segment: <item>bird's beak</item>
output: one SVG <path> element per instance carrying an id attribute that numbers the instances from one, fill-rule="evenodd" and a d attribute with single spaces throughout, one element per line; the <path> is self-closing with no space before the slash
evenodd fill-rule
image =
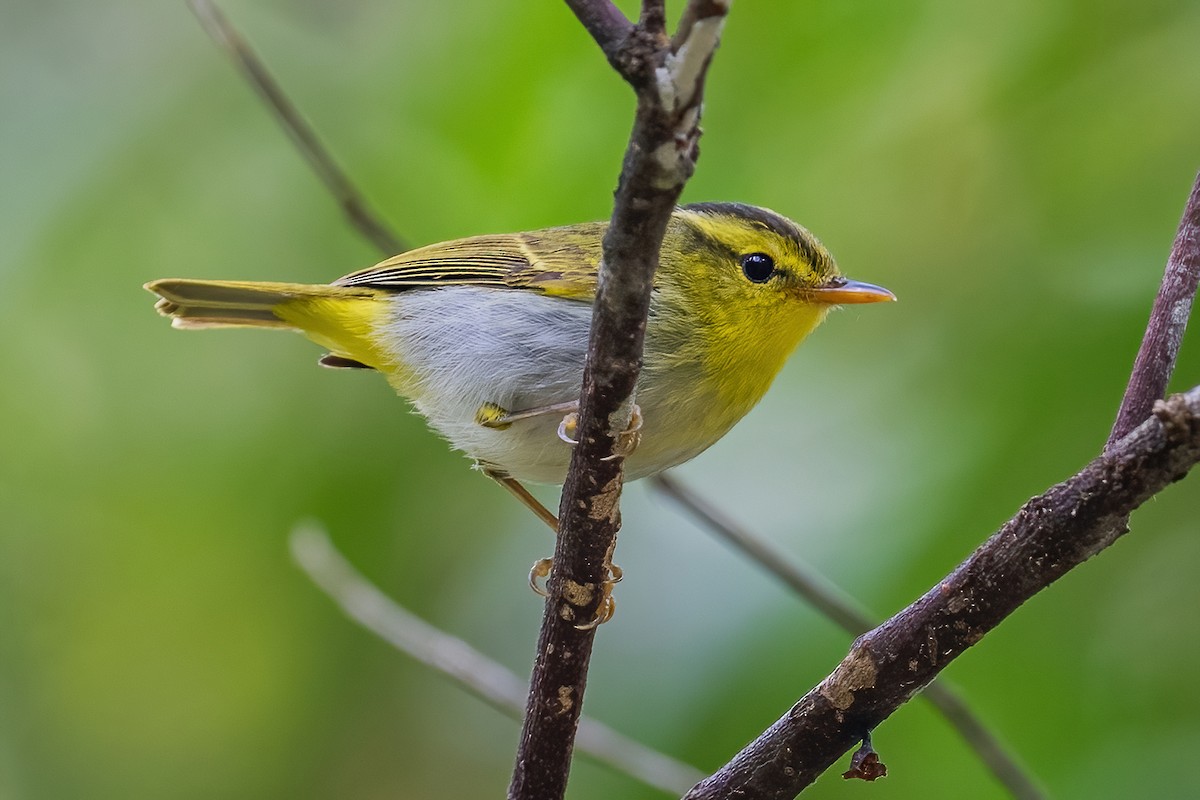
<path id="1" fill-rule="evenodd" d="M 812 300 L 819 303 L 833 305 L 874 303 L 896 301 L 896 297 L 891 291 L 876 285 L 837 277 L 822 286 L 809 290 Z"/>

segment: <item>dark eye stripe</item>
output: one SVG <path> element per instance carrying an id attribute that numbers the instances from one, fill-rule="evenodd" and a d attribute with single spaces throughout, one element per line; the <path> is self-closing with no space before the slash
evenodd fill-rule
<path id="1" fill-rule="evenodd" d="M 750 281 L 757 283 L 766 283 L 775 273 L 775 264 L 773 259 L 765 253 L 750 253 L 742 256 L 740 260 L 743 273 Z"/>

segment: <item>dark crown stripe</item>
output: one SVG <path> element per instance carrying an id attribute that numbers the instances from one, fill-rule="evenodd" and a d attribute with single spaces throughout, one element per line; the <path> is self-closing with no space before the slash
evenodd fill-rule
<path id="1" fill-rule="evenodd" d="M 741 203 L 719 202 L 701 202 L 683 206 L 684 210 L 713 216 L 720 215 L 737 217 L 766 228 L 783 238 L 793 241 L 806 261 L 820 271 L 828 267 L 828 258 L 817 245 L 811 234 L 803 230 L 790 220 L 766 209 Z"/>

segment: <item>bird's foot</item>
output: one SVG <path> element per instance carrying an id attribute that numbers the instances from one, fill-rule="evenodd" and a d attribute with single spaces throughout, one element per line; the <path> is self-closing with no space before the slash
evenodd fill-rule
<path id="1" fill-rule="evenodd" d="M 594 617 L 590 622 L 574 626 L 579 630 L 590 630 L 610 620 L 615 612 L 615 600 L 613 596 L 613 588 L 623 577 L 623 571 L 619 566 L 610 563 L 605 566 L 606 577 L 600 583 L 601 598 Z M 529 584 L 534 593 L 544 598 L 548 596 L 548 592 L 542 582 L 549 576 L 552 570 L 552 559 L 544 558 L 534 563 L 529 574 Z"/>
<path id="2" fill-rule="evenodd" d="M 641 437 L 641 432 L 644 422 L 639 405 L 633 404 L 630 420 L 628 427 L 617 435 L 613 454 L 603 460 L 609 460 L 627 457 L 635 451 L 640 443 Z M 558 428 L 558 435 L 560 439 L 572 445 L 578 444 L 576 437 L 579 421 L 577 411 L 572 411 L 563 418 Z"/>
<path id="3" fill-rule="evenodd" d="M 475 413 L 475 423 L 481 426 L 498 430 L 506 429 L 518 421 L 576 410 L 578 406 L 578 400 L 565 402 L 515 411 L 511 411 L 495 403 L 486 402 L 479 406 Z"/>

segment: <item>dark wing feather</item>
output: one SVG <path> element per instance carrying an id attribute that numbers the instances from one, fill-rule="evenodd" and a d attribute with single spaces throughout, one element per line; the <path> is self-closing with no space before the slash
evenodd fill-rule
<path id="1" fill-rule="evenodd" d="M 363 287 L 394 291 L 402 291 L 419 287 L 464 285 L 528 290 L 547 295 L 588 302 L 594 298 L 605 223 L 588 224 L 517 234 L 480 236 L 426 246 L 392 257 L 372 267 L 340 278 L 333 285 Z"/>

